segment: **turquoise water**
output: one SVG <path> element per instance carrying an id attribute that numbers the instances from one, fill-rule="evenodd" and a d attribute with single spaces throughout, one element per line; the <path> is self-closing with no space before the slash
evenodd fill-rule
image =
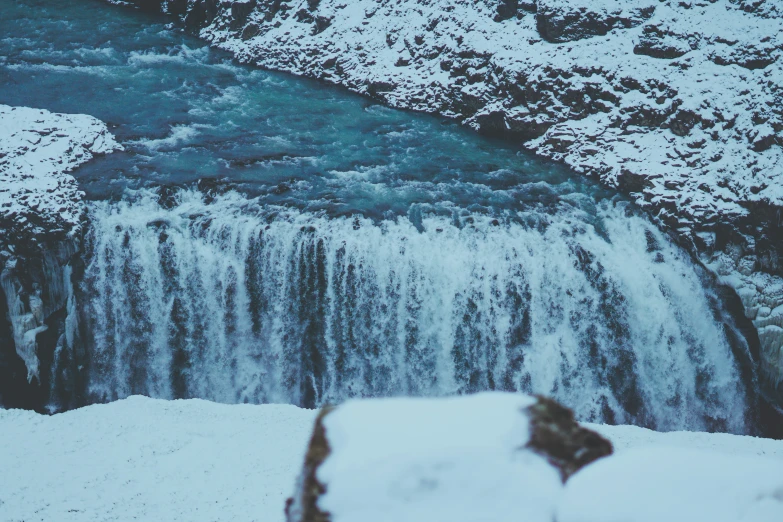
<path id="1" fill-rule="evenodd" d="M 265 201 L 343 215 L 359 212 L 373 218 L 419 212 L 453 212 L 455 208 L 498 215 L 525 209 L 591 204 L 580 197 L 560 197 L 575 194 L 604 198 L 608 192 L 559 166 L 538 159 L 514 146 L 477 136 L 449 120 L 389 109 L 346 91 L 314 81 L 238 65 L 227 56 L 145 14 L 95 1 L 62 1 L 0 0 L 0 48 L 0 102 L 37 107 L 59 112 L 88 113 L 106 122 L 128 151 L 95 161 L 75 173 L 92 199 L 121 195 L 124 189 L 163 184 L 185 185 L 203 177 L 228 181 L 245 193 L 262 196 Z"/>

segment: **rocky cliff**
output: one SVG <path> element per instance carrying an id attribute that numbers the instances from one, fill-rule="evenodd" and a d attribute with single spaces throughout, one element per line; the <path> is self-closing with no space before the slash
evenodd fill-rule
<path id="1" fill-rule="evenodd" d="M 455 118 L 482 132 L 512 137 L 536 153 L 564 163 L 630 195 L 740 296 L 746 315 L 755 325 L 760 343 L 760 364 L 771 391 L 783 399 L 783 246 L 780 223 L 783 188 L 779 179 L 783 166 L 783 2 L 744 0 L 669 1 L 661 0 L 135 0 L 137 5 L 179 16 L 186 27 L 245 62 L 334 82 L 396 107 L 437 113 Z"/>
<path id="2" fill-rule="evenodd" d="M 46 405 L 52 381 L 69 380 L 69 374 L 76 371 L 74 365 L 57 357 L 65 346 L 73 346 L 77 328 L 71 277 L 78 268 L 84 204 L 75 179 L 67 172 L 96 155 L 111 152 L 119 147 L 103 123 L 89 116 L 56 114 L 41 110 L 0 105 L 0 406 L 41 409 Z"/>

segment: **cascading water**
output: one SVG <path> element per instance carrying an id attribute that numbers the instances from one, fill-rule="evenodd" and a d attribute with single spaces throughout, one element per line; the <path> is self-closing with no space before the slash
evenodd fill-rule
<path id="1" fill-rule="evenodd" d="M 754 431 L 758 398 L 752 375 L 740 375 L 732 349 L 741 350 L 710 283 L 684 253 L 610 191 L 553 163 L 540 161 L 510 145 L 478 137 L 447 120 L 391 110 L 341 90 L 291 76 L 241 66 L 151 16 L 99 2 L 0 0 L 0 33 L 4 34 L 0 94 L 4 103 L 93 115 L 106 122 L 126 150 L 96 159 L 73 172 L 91 202 L 84 275 L 78 259 L 56 274 L 63 287 L 56 305 L 66 316 L 39 334 L 51 337 L 37 353 L 39 375 L 51 388 L 24 403 L 56 411 L 142 392 L 159 398 L 198 397 L 226 402 L 287 402 L 310 406 L 363 395 L 438 395 L 488 389 L 514 389 L 554 395 L 585 420 L 632 423 L 663 429 L 713 429 L 740 432 Z M 217 197 L 171 187 L 189 187 L 206 178 L 224 181 L 237 190 Z M 36 369 L 35 343 L 16 341 L 28 357 L 11 362 Z M 0 309 L 20 319 L 15 302 L 1 302 Z M 12 327 L 0 320 L 2 333 Z"/>
<path id="2" fill-rule="evenodd" d="M 334 218 L 278 207 L 265 207 L 232 191 L 207 204 L 199 192 L 181 191 L 175 204 L 162 208 L 155 193 L 144 191 L 120 202 L 92 203 L 92 258 L 86 273 L 87 320 L 92 332 L 88 391 L 97 401 L 141 393 L 164 398 L 199 397 L 226 402 L 284 402 L 312 406 L 356 396 L 453 394 L 488 389 L 523 390 L 552 395 L 573 407 L 581 419 L 640 424 L 664 429 L 713 428 L 743 432 L 747 404 L 732 351 L 710 307 L 710 298 L 694 264 L 648 221 L 627 211 L 623 201 L 599 203 L 593 223 L 575 206 L 552 214 L 520 213 L 506 220 L 468 213 L 377 221 L 360 218 Z"/>

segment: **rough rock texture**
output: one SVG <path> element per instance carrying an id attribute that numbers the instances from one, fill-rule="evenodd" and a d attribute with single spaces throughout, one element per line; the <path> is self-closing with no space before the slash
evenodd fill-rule
<path id="1" fill-rule="evenodd" d="M 103 123 L 89 116 L 55 114 L 41 110 L 0 105 L 0 303 L 0 405 L 41 408 L 48 392 L 56 348 L 72 343 L 75 332 L 75 314 L 68 314 L 68 309 L 74 305 L 71 278 L 74 267 L 78 267 L 78 255 L 84 204 L 75 179 L 67 172 L 94 156 L 120 148 Z"/>
<path id="2" fill-rule="evenodd" d="M 602 36 L 617 28 L 628 28 L 637 26 L 650 17 L 655 12 L 656 0 L 650 0 L 643 2 L 629 2 L 622 0 L 536 0 L 536 23 L 539 34 L 548 42 L 559 43 L 578 40 L 594 36 Z"/>
<path id="3" fill-rule="evenodd" d="M 323 79 L 384 101 L 391 106 L 438 113 L 456 118 L 479 131 L 517 137 L 528 149 L 566 164 L 626 193 L 655 216 L 742 298 L 747 317 L 754 321 L 761 341 L 760 366 L 783 402 L 783 246 L 779 218 L 783 195 L 780 179 L 783 158 L 783 0 L 626 0 L 535 0 L 265 0 L 249 1 L 187 0 L 185 23 L 206 39 L 248 63 Z M 177 12 L 186 0 L 161 0 L 164 11 Z"/>
<path id="4" fill-rule="evenodd" d="M 538 397 L 536 402 L 526 410 L 531 425 L 530 440 L 526 446 L 544 457 L 559 470 L 564 482 L 579 469 L 596 460 L 612 453 L 612 444 L 597 433 L 581 426 L 575 420 L 573 411 L 546 397 Z"/>
<path id="5" fill-rule="evenodd" d="M 322 511 L 317 504 L 318 498 L 326 492 L 325 486 L 318 479 L 316 475 L 318 468 L 329 455 L 330 449 L 323 422 L 324 417 L 332 411 L 334 407 L 325 407 L 319 413 L 316 419 L 314 429 L 308 445 L 303 467 L 297 480 L 294 496 L 287 499 L 285 510 L 286 518 L 289 522 L 297 520 L 316 522 L 329 522 L 329 514 Z"/>
<path id="6" fill-rule="evenodd" d="M 382 508 L 386 520 L 455 520 L 449 500 L 452 485 L 466 497 L 474 490 L 489 504 L 480 511 L 486 519 L 497 520 L 520 516 L 526 520 L 537 520 L 542 511 L 525 512 L 526 495 L 546 506 L 550 490 L 556 491 L 572 474 L 588 464 L 613 452 L 612 444 L 598 434 L 578 425 L 570 410 L 547 398 L 501 393 L 484 393 L 477 395 L 444 399 L 383 399 L 350 401 L 341 406 L 322 410 L 318 416 L 294 494 L 286 503 L 286 517 L 289 522 L 354 520 Z M 545 486 L 541 492 L 516 489 L 503 480 L 514 482 L 529 473 L 533 483 L 547 484 L 549 467 L 530 453 L 543 457 L 556 471 L 553 488 Z M 502 509 L 506 499 L 524 506 L 509 514 Z M 457 509 L 456 520 L 472 520 L 471 515 Z M 396 454 L 398 441 L 409 446 L 401 456 Z M 356 492 L 346 499 L 339 489 Z M 499 518 L 493 518 L 495 507 L 500 507 Z M 504 476 L 504 466 L 516 470 Z M 502 466 L 494 466 L 497 457 Z M 366 455 L 368 447 L 374 456 Z"/>

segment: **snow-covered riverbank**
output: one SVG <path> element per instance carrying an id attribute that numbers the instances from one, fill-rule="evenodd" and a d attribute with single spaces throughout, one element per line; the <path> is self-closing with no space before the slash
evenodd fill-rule
<path id="1" fill-rule="evenodd" d="M 83 195 L 70 171 L 98 154 L 105 154 L 121 148 L 104 124 L 91 116 L 58 114 L 38 109 L 0 105 L 0 405 L 31 406 L 39 395 L 48 393 L 48 387 L 36 385 L 50 376 L 40 374 L 39 342 L 49 343 L 45 350 L 50 355 L 57 346 L 72 342 L 76 320 L 73 313 L 68 319 L 67 307 L 74 305 L 71 281 L 72 261 L 80 247 L 80 233 L 85 210 Z"/>
<path id="2" fill-rule="evenodd" d="M 286 405 L 221 405 L 200 400 L 161 401 L 136 396 L 116 403 L 91 406 L 49 417 L 22 410 L 0 410 L 0 477 L 0 521 L 51 521 L 66 522 L 116 520 L 173 521 L 282 521 L 285 498 L 291 494 L 301 465 L 317 412 Z M 672 452 L 697 448 L 712 451 L 716 462 L 733 458 L 743 462 L 766 462 L 776 466 L 783 464 L 783 441 L 721 434 L 687 433 L 658 433 L 630 426 L 591 426 L 613 442 L 618 458 L 631 448 L 671 448 Z M 731 478 L 731 468 L 717 476 L 722 480 L 757 480 L 751 476 Z"/>

